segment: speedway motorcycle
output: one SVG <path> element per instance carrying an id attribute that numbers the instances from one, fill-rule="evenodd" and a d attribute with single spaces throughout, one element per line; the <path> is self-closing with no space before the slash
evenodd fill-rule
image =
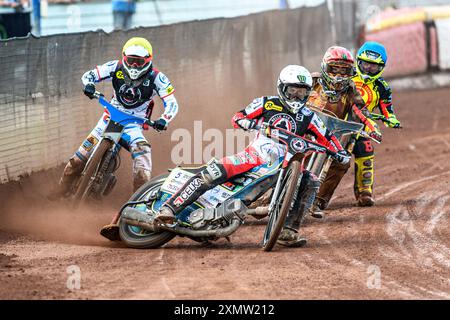
<path id="1" fill-rule="evenodd" d="M 109 114 L 108 123 L 104 131 L 100 140 L 95 147 L 83 170 L 79 179 L 72 188 L 73 202 L 73 206 L 76 207 L 80 204 L 88 199 L 100 199 L 104 196 L 108 195 L 113 189 L 117 180 L 114 173 L 120 165 L 120 159 L 119 154 L 121 147 L 121 140 L 124 129 L 126 125 L 131 124 L 147 125 L 153 127 L 155 123 L 148 119 L 125 113 L 115 107 L 108 102 L 100 92 L 95 92 L 94 96 Z"/>
<path id="2" fill-rule="evenodd" d="M 139 189 L 120 210 L 119 230 L 120 238 L 127 246 L 135 248 L 157 248 L 168 242 L 177 235 L 188 237 L 198 242 L 210 241 L 229 236 L 237 230 L 245 221 L 248 216 L 257 215 L 269 215 L 262 242 L 262 247 L 265 252 L 272 250 L 284 225 L 286 217 L 299 196 L 299 188 L 303 174 L 303 164 L 305 157 L 311 153 L 324 153 L 335 157 L 335 152 L 322 145 L 304 138 L 282 129 L 263 124 L 255 128 L 260 132 L 285 145 L 287 151 L 284 156 L 259 166 L 207 191 L 195 202 L 178 214 L 176 222 L 172 225 L 162 224 L 154 225 L 154 219 L 162 204 L 166 202 L 172 195 L 180 189 L 189 178 L 205 167 L 191 168 L 177 167 L 168 174 L 154 178 Z M 273 188 L 271 200 L 268 206 L 251 209 L 247 207 L 270 189 Z"/>

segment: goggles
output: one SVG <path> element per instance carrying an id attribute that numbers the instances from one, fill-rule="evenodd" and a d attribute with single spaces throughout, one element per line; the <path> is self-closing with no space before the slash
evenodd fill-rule
<path id="1" fill-rule="evenodd" d="M 376 75 L 383 70 L 384 66 L 384 65 L 379 64 L 365 61 L 363 60 L 358 60 L 358 66 L 362 73 L 367 74 L 372 76 Z"/>
<path id="2" fill-rule="evenodd" d="M 328 74 L 331 74 L 337 76 L 342 76 L 346 77 L 354 75 L 353 74 L 353 66 L 335 65 L 327 65 L 326 70 Z"/>
<path id="3" fill-rule="evenodd" d="M 308 97 L 310 95 L 311 89 L 306 87 L 291 86 L 287 86 L 285 92 L 286 97 L 290 100 L 297 100 L 302 101 Z"/>
<path id="4" fill-rule="evenodd" d="M 137 68 L 143 67 L 149 63 L 152 59 L 152 56 L 148 57 L 130 56 L 124 56 L 124 60 L 126 64 L 130 67 L 139 67 Z"/>

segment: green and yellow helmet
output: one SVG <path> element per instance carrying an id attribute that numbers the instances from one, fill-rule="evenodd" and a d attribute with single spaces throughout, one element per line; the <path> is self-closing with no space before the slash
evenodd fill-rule
<path id="1" fill-rule="evenodd" d="M 126 42 L 122 50 L 122 61 L 124 68 L 125 73 L 129 76 L 130 79 L 135 80 L 139 78 L 145 74 L 150 68 L 152 64 L 153 53 L 152 46 L 150 42 L 144 38 L 138 37 L 133 37 Z"/>
<path id="2" fill-rule="evenodd" d="M 356 58 L 356 70 L 358 75 L 365 83 L 369 83 L 373 82 L 380 77 L 386 65 L 387 61 L 387 55 L 385 47 L 381 44 L 377 42 L 371 41 L 364 43 L 358 51 Z"/>

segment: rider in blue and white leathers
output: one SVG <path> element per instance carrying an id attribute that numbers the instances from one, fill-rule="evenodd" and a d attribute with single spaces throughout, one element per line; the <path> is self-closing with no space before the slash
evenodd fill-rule
<path id="1" fill-rule="evenodd" d="M 152 46 L 146 39 L 134 37 L 130 39 L 125 45 L 122 52 L 123 56 L 121 60 L 114 60 L 98 66 L 94 69 L 86 72 L 82 77 L 83 91 L 88 97 L 93 98 L 96 83 L 106 80 L 112 81 L 114 93 L 110 103 L 123 112 L 143 117 L 150 118 L 154 104 L 153 97 L 158 96 L 162 99 L 164 106 L 164 112 L 156 122 L 154 128 L 159 131 L 166 129 L 169 122 L 173 120 L 178 111 L 178 104 L 174 94 L 174 89 L 168 78 L 161 72 L 152 66 Z M 106 126 L 109 116 L 106 111 L 100 119 L 97 124 L 76 152 L 70 159 L 65 168 L 58 186 L 48 197 L 52 200 L 65 196 L 70 190 L 73 184 L 80 175 L 95 146 L 99 141 Z M 128 124 L 124 130 L 121 143 L 131 153 L 133 164 L 133 184 L 134 190 L 138 189 L 141 185 L 150 180 L 152 167 L 151 154 L 151 148 L 143 134 L 143 126 L 136 124 Z"/>

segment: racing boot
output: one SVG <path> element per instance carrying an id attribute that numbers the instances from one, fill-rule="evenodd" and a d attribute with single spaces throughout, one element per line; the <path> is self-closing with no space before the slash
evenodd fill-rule
<path id="1" fill-rule="evenodd" d="M 103 226 L 100 231 L 100 234 L 111 241 L 120 241 L 119 229 L 119 225 L 118 223 L 120 216 L 117 212 L 110 224 Z"/>
<path id="2" fill-rule="evenodd" d="M 226 181 L 227 179 L 227 175 L 224 165 L 214 161 L 210 163 L 202 170 L 193 176 L 184 184 L 182 188 L 175 193 L 161 208 L 155 218 L 155 224 L 173 224 L 176 219 L 176 215 L 184 210 L 188 206 L 194 202 L 203 194 L 210 189 Z"/>
<path id="3" fill-rule="evenodd" d="M 376 203 L 373 198 L 373 185 L 374 181 L 373 176 L 374 169 L 373 167 L 373 163 L 374 155 L 368 156 L 355 158 L 355 176 L 354 187 L 355 197 L 357 201 L 358 206 L 366 207 L 367 206 L 372 206 Z"/>
<path id="4" fill-rule="evenodd" d="M 57 186 L 53 189 L 50 192 L 47 196 L 47 199 L 51 201 L 55 201 L 60 199 L 69 195 L 73 185 L 78 179 L 80 175 L 83 170 L 85 163 L 80 159 L 76 155 L 69 160 L 69 161 L 65 167 L 61 178 Z"/>
<path id="5" fill-rule="evenodd" d="M 278 244 L 288 247 L 302 247 L 306 245 L 307 243 L 307 239 L 299 234 L 297 230 L 289 228 L 290 227 L 285 227 L 280 234 L 280 235 L 277 241 Z"/>
<path id="6" fill-rule="evenodd" d="M 361 192 L 360 192 L 357 199 L 358 205 L 358 206 L 363 207 L 369 207 L 374 205 L 375 203 L 375 201 L 372 196 L 372 193 L 367 191 L 363 191 Z"/>
<path id="7" fill-rule="evenodd" d="M 315 200 L 313 205 L 311 209 L 310 210 L 310 215 L 315 218 L 318 219 L 323 219 L 325 216 L 325 214 L 323 210 L 328 206 L 328 202 L 325 202 L 324 200 L 317 197 Z"/>

